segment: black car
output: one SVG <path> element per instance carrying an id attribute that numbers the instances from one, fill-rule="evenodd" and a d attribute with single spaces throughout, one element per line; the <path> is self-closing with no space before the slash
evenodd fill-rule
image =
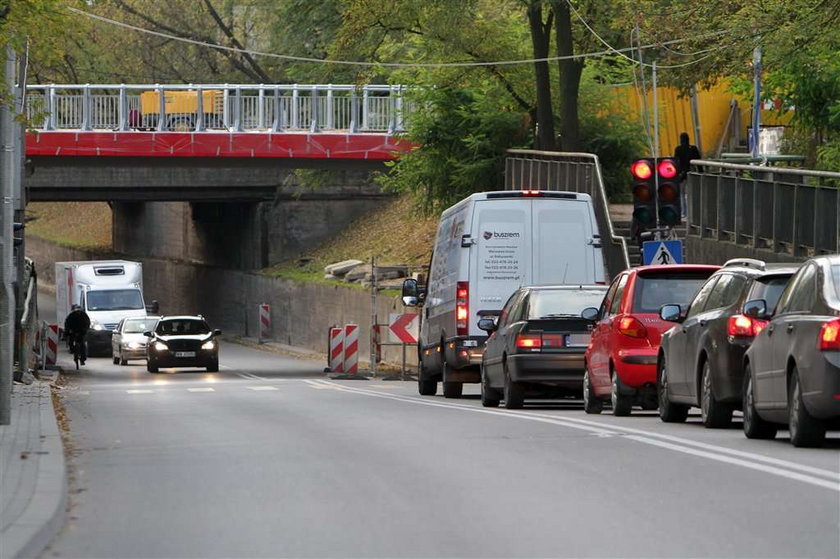
<path id="1" fill-rule="evenodd" d="M 823 443 L 827 429 L 840 427 L 840 254 L 813 258 L 805 263 L 792 279 L 780 298 L 775 310 L 762 298 L 745 303 L 744 313 L 755 318 L 769 321 L 745 354 L 745 382 L 743 402 L 745 435 L 749 438 L 773 438 L 781 424 L 788 424 L 791 442 L 796 446 L 819 446 Z"/>
<path id="2" fill-rule="evenodd" d="M 506 303 L 497 320 L 488 317 L 479 321 L 479 327 L 491 334 L 486 343 L 481 366 L 481 400 L 484 407 L 497 407 L 502 399 L 508 409 L 521 408 L 527 395 L 581 395 L 584 369 L 584 353 L 591 339 L 592 322 L 581 318 L 582 309 L 599 305 L 605 294 L 607 286 L 595 285 L 591 286 L 555 286 L 523 287 L 516 291 Z"/>
<path id="3" fill-rule="evenodd" d="M 217 372 L 219 368 L 219 343 L 216 338 L 221 335 L 221 330 L 211 330 L 202 316 L 164 316 L 158 321 L 154 331 L 145 333 L 150 339 L 147 345 L 147 370 L 152 373 L 158 372 L 160 368 L 175 367 L 194 367 L 205 368 L 210 372 Z"/>
<path id="4" fill-rule="evenodd" d="M 666 422 L 685 422 L 690 405 L 700 407 L 703 425 L 712 428 L 723 428 L 731 423 L 733 411 L 741 407 L 743 382 L 743 355 L 765 322 L 741 313 L 744 302 L 754 299 L 763 299 L 769 308 L 773 308 L 798 266 L 785 264 L 775 265 L 752 259 L 736 259 L 728 262 L 705 282 L 693 299 L 685 315 L 678 305 L 665 305 L 660 311 L 660 317 L 678 324 L 663 334 L 658 359 L 658 392 L 660 416 Z"/>

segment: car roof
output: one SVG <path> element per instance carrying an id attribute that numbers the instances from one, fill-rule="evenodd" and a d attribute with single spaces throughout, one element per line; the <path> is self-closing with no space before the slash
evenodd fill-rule
<path id="1" fill-rule="evenodd" d="M 840 265 L 840 254 L 832 254 L 830 255 L 826 255 L 815 257 L 810 259 L 818 263 L 832 265 Z"/>
<path id="2" fill-rule="evenodd" d="M 167 320 L 196 320 L 205 321 L 204 317 L 199 315 L 170 315 L 168 316 L 164 316 L 160 317 L 160 321 Z"/>
<path id="3" fill-rule="evenodd" d="M 684 264 L 674 264 L 672 265 L 655 265 L 641 266 L 629 269 L 631 273 L 643 273 L 647 275 L 651 275 L 651 273 L 689 272 L 695 271 L 699 272 L 706 271 L 713 272 L 722 268 L 716 265 Z"/>
<path id="4" fill-rule="evenodd" d="M 766 269 L 758 269 L 746 266 L 735 266 L 731 265 L 720 269 L 718 273 L 727 272 L 732 272 L 756 278 L 774 276 L 792 275 L 796 273 L 801 266 L 781 263 L 767 264 Z"/>
<path id="5" fill-rule="evenodd" d="M 608 285 L 598 284 L 589 284 L 569 285 L 566 284 L 562 285 L 544 285 L 524 286 L 520 289 L 533 291 L 546 290 L 573 290 L 577 291 L 584 290 L 596 290 L 605 291 L 608 289 Z"/>

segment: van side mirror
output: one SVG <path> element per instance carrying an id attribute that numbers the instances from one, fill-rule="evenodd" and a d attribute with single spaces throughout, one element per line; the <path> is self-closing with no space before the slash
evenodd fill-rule
<path id="1" fill-rule="evenodd" d="M 678 323 L 683 321 L 681 306 L 677 304 L 666 304 L 661 307 L 659 313 L 659 317 L 663 320 L 669 322 L 673 322 Z"/>
<path id="2" fill-rule="evenodd" d="M 402 288 L 402 301 L 405 306 L 413 307 L 418 306 L 423 304 L 425 296 L 425 290 L 419 286 L 417 280 L 412 278 L 408 278 L 403 281 Z"/>
<path id="3" fill-rule="evenodd" d="M 487 332 L 491 333 L 497 330 L 498 326 L 495 319 L 491 318 L 481 318 L 478 322 L 478 328 Z"/>
<path id="4" fill-rule="evenodd" d="M 743 307 L 743 314 L 751 318 L 760 319 L 764 320 L 769 318 L 766 301 L 762 299 L 757 299 L 746 302 Z"/>
<path id="5" fill-rule="evenodd" d="M 216 336 L 220 336 L 222 335 L 222 331 L 220 329 L 217 329 L 213 330 L 213 335 Z"/>
<path id="6" fill-rule="evenodd" d="M 593 322 L 597 320 L 599 313 L 599 309 L 595 307 L 586 307 L 581 313 L 581 318 L 588 321 Z"/>

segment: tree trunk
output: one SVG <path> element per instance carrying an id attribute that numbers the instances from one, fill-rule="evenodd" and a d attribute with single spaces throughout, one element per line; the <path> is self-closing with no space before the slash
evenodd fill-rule
<path id="1" fill-rule="evenodd" d="M 547 61 L 535 62 L 536 94 L 537 98 L 535 148 L 543 150 L 555 150 L 554 116 L 552 106 L 550 75 L 550 69 Z M 547 21 L 543 22 L 543 0 L 533 0 L 528 7 L 528 15 L 534 54 L 534 58 L 543 59 L 548 57 L 552 22 L 552 16 L 550 10 Z"/>
<path id="2" fill-rule="evenodd" d="M 560 59 L 559 68 L 561 115 L 560 145 L 564 151 L 579 151 L 581 147 L 579 128 L 578 105 L 578 99 L 579 87 L 584 63 L 582 59 Z M 574 48 L 571 23 L 571 16 L 569 7 L 565 0 L 552 0 L 552 6 L 555 13 L 555 21 L 557 52 L 558 57 L 567 57 L 574 55 Z"/>

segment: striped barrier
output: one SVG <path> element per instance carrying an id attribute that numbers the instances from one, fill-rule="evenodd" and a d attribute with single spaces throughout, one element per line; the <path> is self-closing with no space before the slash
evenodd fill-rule
<path id="1" fill-rule="evenodd" d="M 58 343 L 58 333 L 59 329 L 58 324 L 48 324 L 46 329 L 45 352 L 45 365 L 54 365 L 57 363 Z"/>
<path id="2" fill-rule="evenodd" d="M 271 328 L 270 306 L 267 304 L 261 304 L 259 307 L 259 341 L 262 342 L 270 338 Z"/>
<path id="3" fill-rule="evenodd" d="M 359 328 L 357 324 L 347 324 L 344 328 L 344 373 L 350 375 L 354 375 L 358 374 L 358 350 L 359 346 L 358 342 L 359 332 Z"/>
<path id="4" fill-rule="evenodd" d="M 344 371 L 343 367 L 344 361 L 344 329 L 339 327 L 332 327 L 329 331 L 329 371 L 340 373 Z"/>

